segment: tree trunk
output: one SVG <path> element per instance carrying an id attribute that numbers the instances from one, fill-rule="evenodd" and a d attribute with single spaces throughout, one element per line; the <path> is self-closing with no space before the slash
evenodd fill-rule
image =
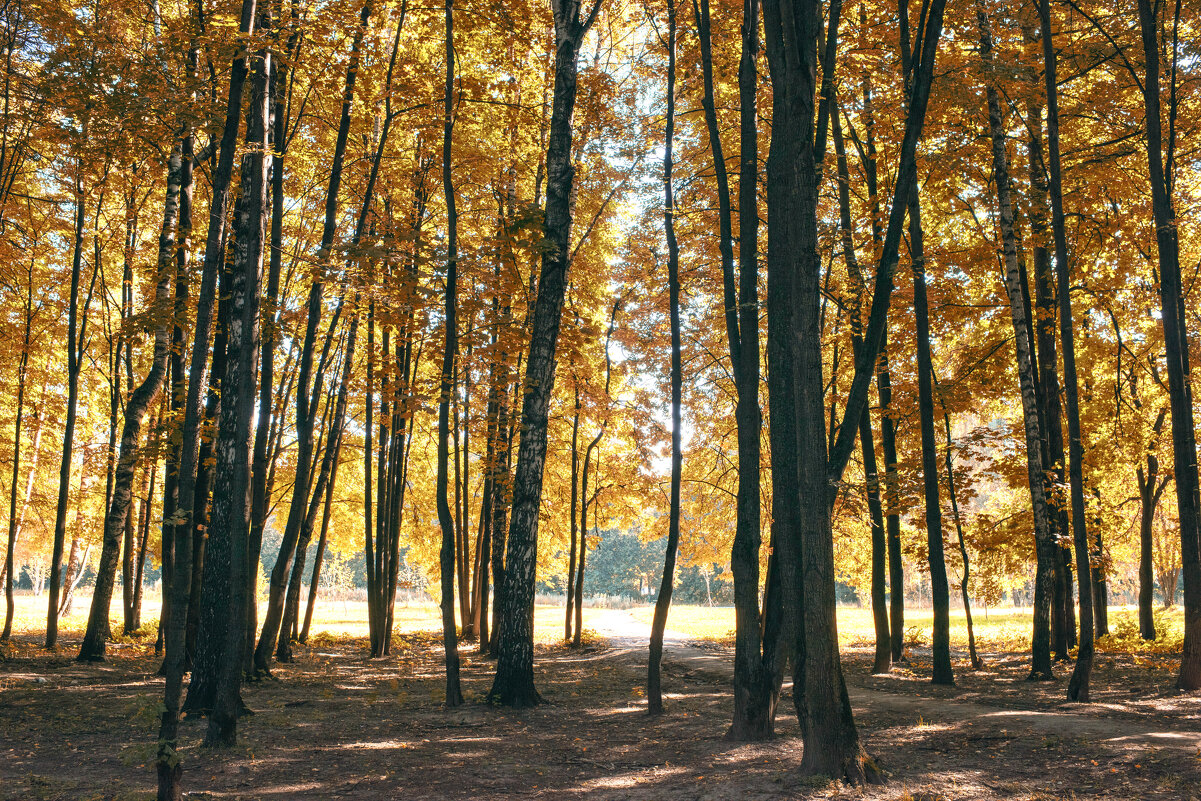
<path id="1" fill-rule="evenodd" d="M 889 603 L 889 637 L 892 663 L 907 661 L 904 652 L 904 577 L 900 538 L 900 520 L 895 423 L 891 413 L 892 392 L 888 356 L 887 330 L 881 340 L 876 379 L 880 411 L 881 444 L 884 460 L 884 500 L 888 569 Z M 877 155 L 874 132 L 875 126 L 871 73 L 864 77 L 863 96 L 863 111 L 865 119 L 866 153 L 864 168 L 872 217 L 871 226 L 874 251 L 878 254 L 883 245 L 882 219 L 878 183 Z M 866 26 L 865 13 L 861 6 L 861 24 Z"/>
<path id="2" fill-rule="evenodd" d="M 1137 474 L 1140 502 L 1140 550 L 1139 573 L 1138 610 L 1140 636 L 1146 640 L 1155 640 L 1157 636 L 1154 623 L 1154 610 L 1153 524 L 1155 511 L 1161 495 L 1170 477 L 1159 478 L 1159 463 L 1154 451 L 1167 416 L 1167 408 L 1159 410 L 1153 429 L 1153 436 L 1146 453 L 1146 470 L 1141 466 L 1137 468 Z"/>
<path id="3" fill-rule="evenodd" d="M 449 462 L 449 419 L 451 395 L 455 390 L 455 366 L 457 351 L 457 275 L 458 269 L 456 196 L 453 183 L 452 160 L 455 64 L 453 30 L 453 0 L 445 0 L 445 50 L 446 66 L 442 166 L 448 228 L 444 307 L 444 348 L 441 371 L 438 423 L 436 504 L 441 533 L 440 565 L 441 605 L 446 676 L 445 701 L 446 707 L 456 707 L 463 703 L 459 679 L 459 657 L 454 605 L 455 527 L 448 501 Z"/>
<path id="4" fill-rule="evenodd" d="M 983 662 L 978 655 L 972 618 L 969 587 L 970 575 L 970 564 L 969 555 L 965 541 L 963 527 L 957 500 L 956 487 L 952 453 L 952 434 L 949 414 L 944 410 L 943 417 L 946 440 L 945 463 L 948 485 L 948 492 L 951 503 L 953 521 L 956 528 L 957 540 L 963 567 L 962 577 L 960 583 L 961 597 L 964 608 L 968 639 L 970 662 L 973 670 L 978 671 L 983 669 Z"/>
<path id="5" fill-rule="evenodd" d="M 545 461 L 549 405 L 554 382 L 555 356 L 570 257 L 570 201 L 573 181 L 571 116 L 575 105 L 578 50 L 583 37 L 595 19 L 602 0 L 596 0 L 586 17 L 581 18 L 580 0 L 551 0 L 556 32 L 555 83 L 547 161 L 548 178 L 544 228 L 547 243 L 541 257 L 540 277 L 532 324 L 522 405 L 521 436 L 513 487 L 512 517 L 507 540 L 502 626 L 496 678 L 488 696 L 491 702 L 518 707 L 532 706 L 542 701 L 533 684 L 533 624 L 538 518 Z"/>
<path id="6" fill-rule="evenodd" d="M 4 564 L 4 587 L 6 608 L 4 625 L 0 641 L 8 641 L 11 637 L 13 620 L 15 613 L 15 602 L 13 589 L 15 566 L 15 550 L 18 529 L 17 516 L 17 502 L 20 468 L 21 440 L 25 402 L 25 386 L 28 368 L 33 316 L 33 265 L 31 260 L 27 275 L 27 280 L 22 348 L 17 367 L 17 397 L 14 432 L 6 557 Z"/>
<path id="7" fill-rule="evenodd" d="M 316 602 L 322 566 L 327 544 L 328 532 L 339 462 L 339 456 L 342 443 L 342 432 L 340 428 L 334 447 L 332 470 L 328 487 L 325 495 L 319 541 L 315 552 L 303 625 L 297 641 L 304 645 L 308 640 Z"/>
<path id="8" fill-rule="evenodd" d="M 727 737 L 739 741 L 765 740 L 772 735 L 775 700 L 769 667 L 764 664 L 762 634 L 759 617 L 760 487 L 760 434 L 761 418 L 758 402 L 759 360 L 757 290 L 758 165 L 756 101 L 758 34 L 758 0 L 744 0 L 739 81 L 741 151 L 739 178 L 739 264 L 741 276 L 736 292 L 731 205 L 726 164 L 718 125 L 713 74 L 709 1 L 692 2 L 701 47 L 706 128 L 717 182 L 719 242 L 722 264 L 724 315 L 730 355 L 738 396 L 735 413 L 738 436 L 739 477 L 735 533 L 730 562 L 735 585 L 735 602 L 734 715 Z"/>
<path id="9" fill-rule="evenodd" d="M 1155 10 L 1149 0 L 1138 0 L 1139 16 L 1146 66 L 1144 89 L 1147 146 L 1154 219 L 1157 231 L 1161 317 L 1165 341 L 1172 429 L 1174 466 L 1181 545 L 1181 559 L 1184 588 L 1184 645 L 1177 687 L 1184 692 L 1201 689 L 1201 510 L 1189 359 L 1189 342 L 1180 264 L 1177 222 L 1171 189 L 1174 169 L 1172 128 L 1169 133 L 1168 157 L 1165 165 L 1161 118 L 1158 24 Z M 1179 8 L 1173 34 L 1172 75 L 1174 81 Z M 1172 120 L 1176 114 L 1176 92 L 1173 84 L 1169 110 Z"/>
<path id="10" fill-rule="evenodd" d="M 85 197 L 83 189 L 83 161 L 81 155 L 75 182 L 76 204 L 71 278 L 68 311 L 67 374 L 68 389 L 54 533 L 50 570 L 47 625 L 45 647 L 51 650 L 56 648 L 57 641 L 62 560 L 66 533 L 66 520 L 79 392 L 79 377 L 86 340 L 87 312 L 98 271 L 94 264 L 90 287 L 80 316 L 79 294 L 82 271 L 83 232 L 85 221 Z M 83 123 L 82 142 L 87 140 L 87 120 Z"/>
<path id="11" fill-rule="evenodd" d="M 934 423 L 931 350 L 922 230 L 916 184 L 909 197 L 909 220 L 910 248 L 914 281 L 914 311 L 916 320 L 917 362 L 921 440 L 922 468 L 933 618 L 932 648 L 934 684 L 952 685 L 954 681 L 949 649 L 949 587 L 945 563 Z"/>
<path id="12" fill-rule="evenodd" d="M 580 531 L 577 513 L 579 506 L 579 483 L 580 462 L 578 444 L 580 413 L 581 408 L 578 383 L 574 388 L 574 411 L 572 420 L 571 455 L 571 487 L 569 511 L 570 531 L 570 540 L 567 579 L 568 577 L 565 622 L 565 641 L 571 642 L 575 599 L 575 589 L 577 550 Z M 573 375 L 573 379 L 578 382 L 578 378 Z"/>
<path id="13" fill-rule="evenodd" d="M 887 606 L 885 598 L 886 544 L 879 478 L 869 409 L 865 406 L 858 422 L 871 536 L 871 605 L 875 637 L 875 651 L 872 672 L 876 674 L 886 673 L 890 671 L 892 650 Z M 839 115 L 836 108 L 831 117 L 836 156 L 836 171 L 838 184 L 840 241 L 852 292 L 849 311 L 853 349 L 856 356 L 862 348 L 862 309 L 865 287 L 855 251 L 849 194 L 849 171 Z"/>
<path id="14" fill-rule="evenodd" d="M 187 667 L 187 629 L 188 607 L 192 589 L 193 547 L 190 536 L 180 537 L 181 532 L 192 533 L 200 414 L 200 399 L 212 322 L 212 314 L 228 191 L 239 126 L 242 94 L 249 67 L 249 54 L 243 50 L 231 66 L 226 118 L 212 181 L 212 194 L 206 252 L 200 287 L 182 435 L 176 520 L 172 528 L 173 551 L 170 614 L 166 628 L 164 708 L 160 726 L 156 763 L 159 801 L 179 801 L 182 797 L 181 781 L 182 768 L 177 750 L 183 675 Z M 177 260 L 181 275 L 188 260 L 191 218 L 189 201 L 187 209 L 180 207 L 181 230 Z M 239 31 L 243 39 L 248 38 L 253 28 L 255 0 L 243 0 Z M 194 140 L 191 130 L 187 129 L 183 145 L 185 186 L 190 187 Z M 189 73 L 195 76 L 198 66 L 198 46 L 194 38 L 188 54 Z M 197 33 L 202 32 L 202 10 L 197 7 Z M 180 197 L 192 199 L 189 190 Z"/>
<path id="15" fill-rule="evenodd" d="M 675 232 L 673 180 L 673 157 L 675 114 L 676 50 L 676 16 L 674 0 L 667 0 L 667 46 L 668 64 L 666 100 L 666 123 L 663 165 L 664 183 L 663 219 L 668 251 L 668 285 L 671 346 L 671 463 L 669 523 L 663 572 L 654 611 L 650 636 L 647 693 L 649 714 L 658 715 L 664 712 L 661 685 L 661 666 L 664 634 L 673 591 L 676 561 L 679 544 L 682 465 L 682 369 L 680 315 L 679 247 Z"/>
<path id="16" fill-rule="evenodd" d="M 239 692 L 242 678 L 249 563 L 252 424 L 256 394 L 256 364 L 260 346 L 260 306 L 264 250 L 269 212 L 270 128 L 272 53 L 262 49 L 252 56 L 251 95 L 247 113 L 246 144 L 241 166 L 241 202 L 234 223 L 234 263 L 228 290 L 222 287 L 230 306 L 227 352 L 217 443 L 211 526 L 205 560 L 202 622 L 214 644 L 220 638 L 218 681 L 204 744 L 213 747 L 236 744 L 236 722 L 243 706 Z M 269 7 L 258 9 L 258 28 L 269 30 L 271 22 Z"/>
<path id="17" fill-rule="evenodd" d="M 177 229 L 182 166 L 182 150 L 178 145 L 170 155 L 163 220 L 159 241 L 156 288 L 151 310 L 155 328 L 152 366 L 145 379 L 131 394 L 125 407 L 125 417 L 121 434 L 120 455 L 116 465 L 111 498 L 105 519 L 102 549 L 87 627 L 78 657 L 78 661 L 103 661 L 109 630 L 109 611 L 123 533 L 127 531 L 133 498 L 133 479 L 139 455 L 138 441 L 145 416 L 165 382 L 171 339 L 171 293 L 174 281 L 175 234 Z M 127 537 L 127 554 L 132 544 L 132 537 Z"/>
<path id="18" fill-rule="evenodd" d="M 986 89 L 992 150 L 994 179 L 997 187 L 998 213 L 1002 242 L 1004 281 L 1010 308 L 1022 405 L 1027 456 L 1027 473 L 1035 531 L 1036 564 L 1031 679 L 1052 679 L 1050 620 L 1057 547 L 1051 530 L 1043 461 L 1044 442 L 1041 428 L 1030 333 L 1028 327 L 1014 224 L 1014 212 L 1005 143 L 1001 103 L 990 73 Z M 981 56 L 987 70 L 993 66 L 992 40 L 989 22 L 983 10 L 978 10 L 977 16 L 981 43 Z"/>
<path id="19" fill-rule="evenodd" d="M 321 314 L 324 289 L 324 273 L 333 247 L 337 221 L 338 198 L 349 131 L 354 90 L 359 68 L 362 43 L 373 8 L 373 0 L 365 0 L 361 8 L 359 23 L 354 32 L 344 84 L 342 107 L 326 196 L 324 222 L 321 243 L 317 257 L 319 268 L 308 295 L 306 328 L 301 356 L 297 393 L 296 420 L 298 444 L 295 472 L 296 478 L 293 495 L 279 553 L 272 571 L 267 604 L 259 640 L 254 653 L 254 669 L 256 673 L 269 673 L 270 660 L 281 635 L 280 627 L 284 611 L 286 589 L 297 542 L 308 506 L 308 491 L 312 467 L 315 413 L 321 393 L 322 365 L 318 366 L 317 375 L 313 376 L 313 358 Z"/>
<path id="20" fill-rule="evenodd" d="M 1043 48 L 1047 111 L 1047 135 L 1049 178 L 1062 352 L 1064 367 L 1064 387 L 1067 403 L 1069 442 L 1069 474 L 1072 530 L 1076 551 L 1080 628 L 1078 658 L 1068 687 L 1068 700 L 1087 701 L 1089 696 L 1089 679 L 1093 658 L 1093 628 L 1091 574 L 1089 563 L 1089 545 L 1085 522 L 1082 468 L 1081 464 L 1083 452 L 1080 429 L 1071 306 L 1068 257 L 1064 219 L 1058 128 L 1058 107 L 1055 52 L 1052 37 L 1048 0 L 1040 0 L 1038 7 Z"/>

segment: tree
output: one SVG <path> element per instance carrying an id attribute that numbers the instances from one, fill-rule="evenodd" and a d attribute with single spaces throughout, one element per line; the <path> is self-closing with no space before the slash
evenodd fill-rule
<path id="1" fill-rule="evenodd" d="M 585 15 L 579 0 L 551 0 L 555 31 L 555 80 L 547 159 L 547 192 L 544 227 L 548 244 L 542 255 L 537 297 L 532 320 L 522 403 L 521 430 L 513 488 L 512 510 L 506 549 L 503 613 L 496 678 L 488 696 L 491 701 L 514 707 L 534 706 L 541 700 L 533 683 L 533 611 L 538 523 L 546 450 L 548 407 L 554 383 L 554 359 L 569 265 L 570 208 L 573 180 L 571 118 L 575 103 L 580 42 L 597 17 L 602 0 L 596 0 Z"/>
<path id="2" fill-rule="evenodd" d="M 682 369 L 680 321 L 679 247 L 674 223 L 675 207 L 673 188 L 673 153 L 675 122 L 676 46 L 677 25 L 674 0 L 667 0 L 667 36 L 665 44 L 667 56 L 666 118 L 663 167 L 664 181 L 663 218 L 668 252 L 668 301 L 671 335 L 671 467 L 668 534 L 666 539 L 664 565 L 652 622 L 648 668 L 648 712 L 653 715 L 662 714 L 661 665 L 664 634 L 674 586 L 676 561 L 680 535 L 680 506 L 682 459 L 681 441 Z"/>

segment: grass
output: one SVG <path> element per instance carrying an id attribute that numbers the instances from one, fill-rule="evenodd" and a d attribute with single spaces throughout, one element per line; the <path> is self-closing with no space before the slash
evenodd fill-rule
<path id="1" fill-rule="evenodd" d="M 316 640 L 336 640 L 368 637 L 368 617 L 366 601 L 319 600 L 315 607 L 311 635 Z M 15 597 L 13 635 L 42 639 L 45 631 L 48 596 L 17 593 Z M 118 590 L 110 608 L 110 619 L 115 642 L 153 644 L 161 608 L 160 600 L 148 592 L 143 601 L 141 630 L 133 639 L 120 636 L 123 618 L 121 598 Z M 428 603 L 397 603 L 394 613 L 394 632 L 400 635 L 441 630 L 441 611 L 438 606 Z M 537 643 L 549 645 L 562 641 L 564 611 L 560 606 L 538 605 L 535 610 L 534 638 Z M 76 595 L 71 613 L 59 620 L 60 637 L 72 639 L 83 637 L 92 600 L 90 595 Z M 260 598 L 260 620 L 265 606 L 265 598 Z M 584 609 L 585 623 L 590 610 Z M 0 602 L 0 616 L 4 605 Z"/>
<path id="2" fill-rule="evenodd" d="M 1156 609 L 1158 639 L 1148 643 L 1138 635 L 1137 610 L 1133 607 L 1110 607 L 1110 635 L 1097 641 L 1099 652 L 1131 653 L 1148 657 L 1180 651 L 1183 636 L 1183 609 Z M 978 649 L 987 652 L 1020 651 L 1030 648 L 1031 609 L 1027 608 L 974 610 L 973 620 Z M 734 634 L 734 608 L 674 605 L 669 613 L 668 628 L 691 639 L 732 645 Z M 316 642 L 367 636 L 367 609 L 364 601 L 318 600 L 311 633 Z M 838 610 L 839 640 L 843 647 L 870 647 L 874 642 L 874 629 L 870 609 L 842 606 Z M 396 635 L 441 630 L 440 608 L 428 603 L 398 603 L 394 615 Z M 38 637 L 45 631 L 46 596 L 16 595 L 14 634 Z M 535 641 L 543 646 L 562 642 L 563 608 L 551 605 L 538 605 L 535 610 Z M 907 647 L 930 645 L 933 613 L 927 609 L 909 609 L 905 621 Z M 152 645 L 160 609 L 159 600 L 148 593 L 143 604 L 143 630 L 133 638 L 114 636 L 117 643 Z M 60 620 L 60 634 L 68 639 L 82 636 L 92 598 L 82 594 L 75 599 L 72 614 Z M 951 647 L 967 650 L 967 622 L 961 610 L 951 610 Z M 649 628 L 654 607 L 643 606 L 630 609 L 629 614 Z M 114 635 L 121 634 L 121 601 L 118 593 L 110 611 Z M 584 608 L 585 630 L 593 610 Z"/>
<path id="3" fill-rule="evenodd" d="M 1111 635 L 1098 640 L 1098 650 L 1128 653 L 1162 653 L 1180 650 L 1183 634 L 1183 610 L 1179 607 L 1155 610 L 1159 639 L 1149 643 L 1139 638 L 1136 607 L 1110 607 L 1109 616 Z M 990 609 L 986 615 L 980 608 L 973 611 L 973 626 L 978 648 L 985 651 L 1020 651 L 1030 648 L 1031 610 L 1027 608 Z M 673 605 L 668 618 L 667 627 L 692 639 L 732 644 L 735 625 L 733 608 Z M 868 647 L 874 643 L 874 628 L 870 608 L 840 607 L 837 612 L 840 644 L 845 647 Z M 930 645 L 934 614 L 927 609 L 905 610 L 906 646 Z M 951 647 L 966 650 L 968 644 L 966 618 L 961 610 L 952 610 L 950 618 Z M 649 625 L 653 614 L 653 607 L 639 607 L 630 611 L 636 619 Z"/>

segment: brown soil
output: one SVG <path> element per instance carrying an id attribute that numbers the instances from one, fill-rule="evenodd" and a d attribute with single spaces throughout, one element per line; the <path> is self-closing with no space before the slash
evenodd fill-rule
<path id="1" fill-rule="evenodd" d="M 987 673 L 967 673 L 960 664 L 957 688 L 934 688 L 920 679 L 921 665 L 882 677 L 869 677 L 870 653 L 857 648 L 845 653 L 848 681 L 865 746 L 890 778 L 884 787 L 852 788 L 799 776 L 800 745 L 788 698 L 781 703 L 776 741 L 738 745 L 722 739 L 730 716 L 729 654 L 669 639 L 665 667 L 667 715 L 650 719 L 644 711 L 645 654 L 638 639 L 609 631 L 610 640 L 575 651 L 558 647 L 538 650 L 537 683 L 547 703 L 519 713 L 484 705 L 493 665 L 464 645 L 465 707 L 442 708 L 441 651 L 436 635 L 399 637 L 395 657 L 370 661 L 360 640 L 322 641 L 296 649 L 297 663 L 277 666 L 275 678 L 247 687 L 244 700 L 255 713 L 240 724 L 240 746 L 218 753 L 199 748 L 204 722 L 186 722 L 184 729 L 184 780 L 189 799 L 505 799 L 701 799 L 719 801 L 795 798 L 847 798 L 897 801 L 973 799 L 1201 799 L 1201 699 L 1174 693 L 1167 668 L 1146 667 L 1102 654 L 1094 679 L 1094 704 L 1062 704 L 1067 672 L 1056 683 L 1026 683 L 1021 656 L 991 657 Z M 7 799 L 130 799 L 154 797 L 153 753 L 162 685 L 155 660 L 142 645 L 115 646 L 104 665 L 77 665 L 69 641 L 61 655 L 47 655 L 26 642 L 0 668 L 0 797 Z"/>

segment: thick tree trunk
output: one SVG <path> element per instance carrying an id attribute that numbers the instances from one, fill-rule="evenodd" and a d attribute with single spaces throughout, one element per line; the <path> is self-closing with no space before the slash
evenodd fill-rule
<path id="1" fill-rule="evenodd" d="M 249 70 L 249 54 L 243 53 L 231 66 L 226 118 L 212 181 L 213 190 L 207 244 L 199 294 L 187 396 L 185 401 L 175 522 L 172 527 L 173 555 L 170 612 L 165 628 L 164 703 L 156 762 L 159 801 L 180 801 L 182 768 L 177 750 L 183 675 L 187 667 L 187 630 L 188 608 L 192 591 L 193 555 L 192 530 L 200 416 L 200 399 L 212 322 L 212 315 L 228 191 L 239 125 L 243 90 Z M 183 275 L 189 257 L 191 221 L 190 193 L 194 138 L 190 130 L 185 134 L 182 151 L 186 192 L 181 190 L 181 198 L 189 200 L 186 209 L 181 204 L 177 265 Z M 256 0 L 243 0 L 240 23 L 240 36 L 247 38 L 253 29 Z M 199 51 L 194 39 L 188 55 L 189 74 L 196 74 Z M 197 6 L 197 28 L 203 31 L 202 10 Z"/>
<path id="2" fill-rule="evenodd" d="M 230 306 L 227 354 L 218 432 L 211 526 L 206 551 L 202 608 L 202 628 L 220 652 L 218 679 L 205 742 L 209 746 L 233 746 L 236 742 L 236 722 L 242 707 L 240 688 L 242 678 L 249 563 L 252 425 L 256 395 L 256 368 L 260 345 L 260 306 L 264 250 L 269 212 L 268 188 L 271 152 L 268 134 L 271 107 L 270 78 L 273 62 L 271 51 L 259 50 L 252 58 L 253 71 L 250 102 L 247 110 L 246 146 L 241 165 L 241 202 L 234 223 L 234 263 L 228 290 L 222 287 Z M 259 8 L 258 28 L 270 28 L 270 10 Z"/>
<path id="3" fill-rule="evenodd" d="M 674 0 L 667 0 L 667 46 L 668 63 L 666 97 L 666 123 L 663 166 L 664 182 L 663 218 L 668 251 L 668 302 L 671 344 L 671 465 L 668 532 L 663 572 L 652 620 L 649 649 L 647 694 L 649 715 L 662 714 L 664 710 L 661 685 L 661 666 L 664 635 L 673 592 L 676 561 L 679 544 L 682 465 L 682 369 L 680 315 L 679 247 L 674 223 L 673 157 L 675 118 L 676 51 L 676 16 Z"/>
<path id="4" fill-rule="evenodd" d="M 1171 188 L 1174 168 L 1172 142 L 1169 136 L 1168 159 L 1165 166 L 1161 116 L 1158 24 L 1155 9 L 1149 0 L 1139 0 L 1138 7 L 1147 74 L 1143 83 L 1148 157 L 1154 219 L 1157 231 L 1162 323 L 1166 349 L 1176 490 L 1181 543 L 1181 559 L 1184 590 L 1184 645 L 1177 687 L 1185 692 L 1201 689 L 1201 508 L 1189 360 L 1189 341 L 1179 254 L 1179 238 Z M 1169 111 L 1174 118 L 1176 94 L 1173 87 Z M 1177 56 L 1174 44 L 1172 51 L 1173 66 Z"/>
<path id="5" fill-rule="evenodd" d="M 503 616 L 496 678 L 488 696 L 492 702 L 517 707 L 536 705 L 541 699 L 533 684 L 533 623 L 538 521 L 546 447 L 549 405 L 554 383 L 555 356 L 570 257 L 570 201 L 573 181 L 571 116 L 575 106 L 578 50 L 583 37 L 594 20 L 602 0 L 595 0 L 587 16 L 581 17 L 580 0 L 551 0 L 556 32 L 555 83 L 547 161 L 548 182 L 545 221 L 546 248 L 542 252 L 537 298 L 534 308 L 522 403 L 521 432 L 513 490 L 512 514 L 506 550 Z"/>

